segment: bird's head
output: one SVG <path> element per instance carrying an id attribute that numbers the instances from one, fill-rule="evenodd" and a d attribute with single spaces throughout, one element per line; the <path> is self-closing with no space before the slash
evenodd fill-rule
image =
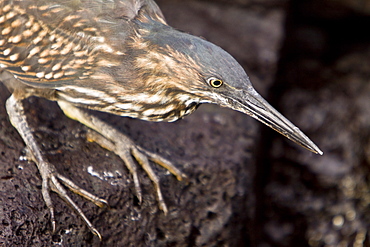
<path id="1" fill-rule="evenodd" d="M 205 40 L 185 33 L 179 32 L 171 28 L 163 28 L 159 30 L 152 30 L 141 40 L 136 40 L 136 45 L 141 51 L 136 59 L 136 68 L 140 68 L 141 77 L 146 83 L 147 90 L 154 90 L 151 94 L 155 97 L 160 95 L 161 103 L 155 103 L 158 108 L 157 112 L 152 108 L 148 113 L 160 116 L 159 112 L 167 112 L 168 119 L 159 119 L 170 121 L 177 119 L 193 112 L 199 103 L 212 103 L 244 113 L 258 120 L 300 145 L 317 154 L 323 153 L 310 139 L 259 95 L 253 87 L 247 74 L 238 62 L 228 53 L 219 47 Z"/>

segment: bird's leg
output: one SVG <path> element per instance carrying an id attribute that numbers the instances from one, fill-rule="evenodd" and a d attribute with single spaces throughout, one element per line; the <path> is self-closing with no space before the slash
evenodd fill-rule
<path id="1" fill-rule="evenodd" d="M 56 227 L 53 204 L 50 195 L 50 190 L 55 192 L 71 206 L 84 221 L 91 231 L 101 239 L 101 235 L 95 228 L 82 211 L 67 194 L 67 192 L 64 186 L 68 187 L 72 191 L 95 203 L 98 206 L 102 207 L 108 203 L 103 199 L 99 198 L 76 185 L 70 180 L 58 173 L 53 165 L 49 163 L 42 153 L 32 133 L 27 121 L 22 102 L 22 98 L 17 98 L 14 94 L 6 101 L 6 107 L 11 123 L 18 131 L 30 152 L 32 158 L 37 166 L 42 178 L 42 194 L 46 204 L 50 211 L 53 230 L 55 232 Z"/>
<path id="2" fill-rule="evenodd" d="M 155 187 L 160 207 L 166 214 L 168 211 L 163 198 L 158 177 L 150 166 L 149 161 L 150 160 L 160 165 L 165 168 L 178 178 L 179 181 L 188 179 L 185 174 L 178 169 L 169 161 L 156 154 L 150 152 L 138 146 L 129 138 L 108 124 L 91 114 L 64 101 L 58 101 L 58 103 L 66 115 L 73 119 L 78 121 L 97 132 L 88 131 L 88 138 L 91 140 L 96 142 L 103 147 L 115 153 L 122 159 L 129 170 L 132 174 L 134 182 L 136 193 L 140 202 L 142 199 L 142 194 L 137 173 L 137 166 L 134 159 L 139 163 L 152 181 Z"/>

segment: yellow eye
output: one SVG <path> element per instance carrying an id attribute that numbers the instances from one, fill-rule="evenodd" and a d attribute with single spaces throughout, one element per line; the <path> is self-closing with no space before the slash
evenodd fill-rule
<path id="1" fill-rule="evenodd" d="M 217 78 L 212 77 L 208 79 L 208 82 L 212 87 L 217 88 L 221 87 L 223 85 L 223 81 L 221 79 L 217 79 Z"/>

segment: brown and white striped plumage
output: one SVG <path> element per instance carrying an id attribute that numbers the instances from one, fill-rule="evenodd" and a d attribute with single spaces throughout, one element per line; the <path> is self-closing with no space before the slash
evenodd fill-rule
<path id="1" fill-rule="evenodd" d="M 158 28 L 168 27 L 161 12 L 155 3 L 149 0 L 143 1 L 136 0 L 124 1 L 99 1 L 93 0 L 77 1 L 51 1 L 35 0 L 11 1 L 1 0 L 0 5 L 0 66 L 13 74 L 24 86 L 48 89 L 54 89 L 56 93 L 54 100 L 62 99 L 83 107 L 131 117 L 154 121 L 174 121 L 194 111 L 202 99 L 191 92 L 191 84 L 186 83 L 182 85 L 177 82 L 199 79 L 193 77 L 201 67 L 192 58 L 167 45 L 155 45 L 145 37 L 152 33 L 144 26 L 157 24 Z M 34 95 L 46 97 L 40 90 L 34 90 Z"/>
<path id="2" fill-rule="evenodd" d="M 69 102 L 73 105 L 130 117 L 153 121 L 174 121 L 193 112 L 200 103 L 215 103 L 248 114 L 276 130 L 294 141 L 310 149 L 313 143 L 307 144 L 307 138 L 302 138 L 293 125 L 266 102 L 253 88 L 246 73 L 233 57 L 217 46 L 200 38 L 180 32 L 168 26 L 158 6 L 151 0 L 0 0 L 0 66 L 17 79 L 10 82 L 2 81 L 11 90 L 18 88 L 27 88 L 27 96 L 32 95 L 44 97 L 52 100 Z M 222 83 L 218 86 L 209 85 L 213 78 Z"/>
<path id="3" fill-rule="evenodd" d="M 84 11 L 81 10 L 73 11 L 73 9 L 58 5 L 45 3 L 41 5 L 34 5 L 35 1 L 2 1 L 0 8 L 1 17 L 0 18 L 1 38 L 0 42 L 2 50 L 1 55 L 1 63 L 8 70 L 15 74 L 19 79 L 28 84 L 44 87 L 53 86 L 66 83 L 68 81 L 85 78 L 91 75 L 91 70 L 98 61 L 94 53 L 99 52 L 99 44 L 103 45 L 106 50 L 110 46 L 104 45 L 97 35 L 98 33 L 92 21 L 87 22 L 82 16 Z"/>

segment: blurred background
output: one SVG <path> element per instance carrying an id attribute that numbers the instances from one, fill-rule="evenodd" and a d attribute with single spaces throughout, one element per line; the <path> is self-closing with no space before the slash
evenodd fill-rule
<path id="1" fill-rule="evenodd" d="M 370 0 L 157 0 L 170 26 L 204 38 L 220 46 L 232 54 L 244 66 L 258 92 L 312 139 L 324 152 L 323 156 L 312 154 L 247 116 L 211 105 L 201 106 L 197 112 L 176 123 L 151 123 L 101 114 L 101 116 L 127 133 L 139 144 L 170 159 L 190 177 L 189 184 L 179 182 L 161 168 L 155 168 L 161 178 L 165 200 L 170 209 L 169 215 L 165 216 L 158 209 L 153 188 L 145 174 L 140 176 L 144 191 L 143 203 L 139 204 L 134 195 L 131 177 L 116 156 L 85 139 L 86 128 L 65 117 L 54 103 L 34 98 L 27 100 L 29 118 L 46 153 L 60 171 L 89 190 L 109 200 L 111 209 L 98 209 L 76 196 L 72 195 L 105 238 L 100 243 L 65 204 L 55 196 L 58 227 L 57 234 L 50 234 L 49 214 L 44 204 L 40 190 L 41 181 L 34 165 L 22 159 L 24 144 L 9 122 L 3 105 L 8 95 L 4 88 L 0 88 L 0 151 L 1 178 L 0 217 L 4 229 L 0 231 L 0 240 L 8 246 L 48 246 L 52 244 L 66 246 L 255 246 L 259 247 L 282 246 L 370 246 Z"/>
<path id="2" fill-rule="evenodd" d="M 267 128 L 259 125 L 259 144 L 256 159 L 256 169 L 254 184 L 256 201 L 254 217 L 248 228 L 248 239 L 253 246 L 370 246 L 369 232 L 370 216 L 369 172 L 370 152 L 370 30 L 370 0 L 254 0 L 178 1 L 160 0 L 160 4 L 171 25 L 206 38 L 226 49 L 244 66 L 257 90 L 274 106 L 307 134 L 324 152 L 323 156 L 313 155 L 298 147 Z"/>

